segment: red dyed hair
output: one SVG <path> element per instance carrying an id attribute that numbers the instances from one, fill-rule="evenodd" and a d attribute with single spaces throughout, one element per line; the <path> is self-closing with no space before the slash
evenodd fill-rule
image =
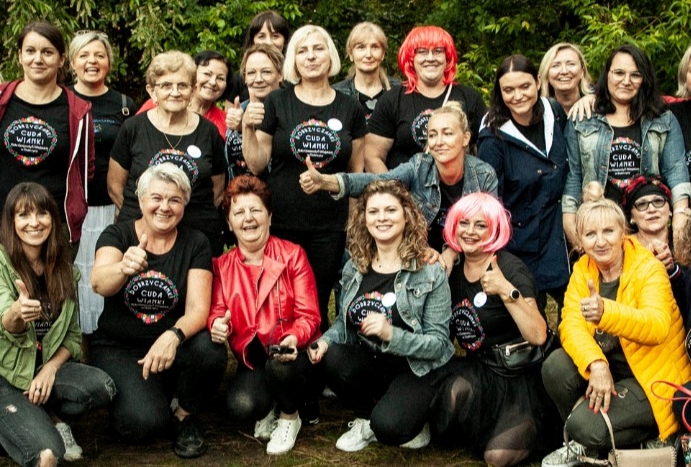
<path id="1" fill-rule="evenodd" d="M 254 175 L 243 174 L 236 177 L 228 184 L 224 193 L 223 202 L 223 208 L 226 219 L 229 217 L 231 202 L 235 200 L 237 196 L 247 194 L 253 194 L 259 197 L 270 215 L 272 212 L 272 194 L 266 183 Z"/>
<path id="2" fill-rule="evenodd" d="M 510 214 L 504 207 L 500 201 L 492 195 L 484 192 L 474 192 L 461 197 L 449 210 L 446 217 L 443 235 L 445 241 L 454 251 L 463 252 L 456 238 L 456 233 L 460 220 L 468 219 L 480 211 L 484 217 L 490 234 L 487 240 L 479 244 L 484 253 L 493 253 L 505 247 L 511 238 L 512 232 Z"/>
<path id="3" fill-rule="evenodd" d="M 444 47 L 447 65 L 444 71 L 443 83 L 447 85 L 454 82 L 458 57 L 453 39 L 449 33 L 442 28 L 437 26 L 420 26 L 412 29 L 405 39 L 400 48 L 398 54 L 398 63 L 400 71 L 408 80 L 405 84 L 407 94 L 412 93 L 416 89 L 418 78 L 414 68 L 414 64 L 415 50 L 419 48 L 429 48 Z"/>

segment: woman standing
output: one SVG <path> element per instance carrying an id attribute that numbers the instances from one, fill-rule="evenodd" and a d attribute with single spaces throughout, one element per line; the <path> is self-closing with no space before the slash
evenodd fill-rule
<path id="1" fill-rule="evenodd" d="M 451 305 L 448 281 L 442 267 L 425 263 L 426 237 L 426 222 L 410 195 L 397 180 L 374 181 L 364 190 L 351 215 L 348 226 L 350 260 L 345 266 L 342 279 L 342 306 L 336 322 L 308 351 L 313 362 L 323 361 L 328 386 L 355 412 L 356 419 L 348 424 L 350 429 L 335 442 L 338 449 L 349 452 L 358 451 L 375 441 L 390 445 L 416 449 L 426 446 L 430 440 L 428 420 L 431 402 L 436 390 L 433 384 L 438 369 L 448 362 L 455 351 L 448 336 Z"/>
<path id="2" fill-rule="evenodd" d="M 383 60 L 388 52 L 388 43 L 385 33 L 378 25 L 368 22 L 362 22 L 353 27 L 347 39 L 346 46 L 346 54 L 352 63 L 346 79 L 333 85 L 333 88 L 357 99 L 363 108 L 367 120 L 369 120 L 375 108 L 379 98 L 387 91 L 395 86 L 400 86 L 400 82 L 397 78 L 388 77 L 382 65 Z"/>
<path id="3" fill-rule="evenodd" d="M 82 274 L 78 285 L 80 309 L 80 325 L 83 333 L 90 334 L 96 329 L 98 318 L 103 308 L 103 298 L 93 292 L 90 285 L 90 276 L 93 265 L 96 241 L 105 227 L 115 222 L 116 209 L 107 191 L 107 176 L 111 150 L 121 126 L 130 115 L 134 115 L 136 108 L 132 99 L 108 87 L 105 83 L 113 61 L 113 52 L 108 38 L 104 33 L 96 31 L 79 31 L 71 41 L 69 49 L 70 66 L 76 78 L 76 82 L 71 88 L 77 96 L 91 103 L 95 137 L 95 168 L 94 177 L 88 185 L 89 203 L 88 212 L 82 227 L 82 238 L 75 263 Z"/>
<path id="4" fill-rule="evenodd" d="M 578 46 L 570 43 L 558 43 L 549 49 L 545 54 L 540 64 L 539 73 L 541 84 L 541 96 L 556 99 L 561 105 L 567 114 L 578 100 L 584 96 L 592 93 L 592 80 L 588 72 L 583 54 Z"/>
<path id="5" fill-rule="evenodd" d="M 70 252 L 61 226 L 58 208 L 50 193 L 41 184 L 22 182 L 10 190 L 3 210 L 0 235 L 0 315 L 3 331 L 0 337 L 0 403 L 5 409 L 0 412 L 0 443 L 14 461 L 24 466 L 54 467 L 60 460 L 75 460 L 81 458 L 82 450 L 74 439 L 70 427 L 61 420 L 75 417 L 106 404 L 112 399 L 116 391 L 113 381 L 103 371 L 79 363 L 81 335 L 78 323 L 76 280 L 79 274 L 71 265 Z"/>
<path id="6" fill-rule="evenodd" d="M 478 91 L 454 82 L 457 59 L 457 55 L 453 39 L 448 32 L 436 26 L 423 26 L 414 28 L 405 39 L 398 52 L 398 63 L 400 71 L 407 79 L 403 87 L 396 87 L 386 92 L 378 102 L 368 126 L 370 133 L 367 138 L 367 151 L 365 163 L 368 172 L 379 173 L 389 170 L 408 160 L 415 154 L 425 150 L 427 143 L 427 124 L 432 111 L 450 100 L 460 102 L 468 118 L 471 135 L 470 146 L 472 150 L 477 141 L 481 120 L 487 109 Z"/>
<path id="7" fill-rule="evenodd" d="M 76 255 L 76 244 L 80 240 L 82 224 L 87 212 L 87 181 L 93 176 L 94 162 L 94 133 L 89 104 L 58 83 L 62 82 L 66 50 L 64 39 L 59 30 L 48 22 L 39 21 L 26 24 L 17 41 L 19 61 L 23 69 L 23 79 L 0 84 L 0 128 L 5 137 L 0 149 L 2 163 L 0 167 L 0 207 L 4 204 L 10 189 L 20 182 L 31 181 L 42 184 L 52 195 L 60 209 L 60 220 L 65 223 L 69 240 Z"/>
<path id="8" fill-rule="evenodd" d="M 297 30 L 288 45 L 283 77 L 296 86 L 278 90 L 270 94 L 263 104 L 249 103 L 243 117 L 243 152 L 249 169 L 256 174 L 262 173 L 271 161 L 271 169 L 267 181 L 275 200 L 272 230 L 277 237 L 297 243 L 305 249 L 317 281 L 322 330 L 328 329 L 328 303 L 331 289 L 335 281 L 345 244 L 344 228 L 348 212 L 347 199 L 336 201 L 325 192 L 309 196 L 301 191 L 298 178 L 304 170 L 307 157 L 325 173 L 362 172 L 364 139 L 367 129 L 363 110 L 354 99 L 332 89 L 329 84 L 329 77 L 337 74 L 340 69 L 340 60 L 332 39 L 322 27 L 309 25 Z"/>
<path id="9" fill-rule="evenodd" d="M 569 265 L 562 223 L 561 198 L 568 168 L 565 139 L 562 132 L 566 119 L 563 109 L 555 102 L 539 97 L 540 81 L 537 70 L 527 58 L 521 55 L 512 55 L 503 60 L 497 71 L 491 98 L 490 109 L 480 135 L 478 157 L 493 166 L 497 174 L 499 196 L 511 214 L 513 235 L 506 249 L 524 262 L 532 272 L 539 291 L 538 304 L 543 311 L 548 292 L 561 307 L 566 284 L 569 277 Z"/>
<path id="10" fill-rule="evenodd" d="M 197 67 L 190 56 L 177 50 L 156 55 L 147 71 L 147 89 L 156 106 L 147 112 L 126 120 L 112 149 L 108 175 L 108 190 L 112 200 L 119 209 L 118 222 L 134 220 L 141 216 L 136 187 L 137 180 L 147 168 L 165 162 L 171 162 L 182 168 L 187 175 L 192 185 L 191 199 L 182 222 L 186 226 L 202 231 L 211 241 L 213 255 L 218 256 L 223 252 L 222 229 L 222 220 L 216 208 L 221 203 L 226 167 L 223 157 L 223 142 L 216 127 L 209 121 L 190 109 L 189 104 L 196 81 Z"/>
<path id="11" fill-rule="evenodd" d="M 575 234 L 575 215 L 580 202 L 581 192 L 589 182 L 595 181 L 604 187 L 605 196 L 620 204 L 623 191 L 632 179 L 642 174 L 663 176 L 672 191 L 673 219 L 673 233 L 675 237 L 684 225 L 683 211 L 689 204 L 691 186 L 684 158 L 684 144 L 680 127 L 672 113 L 665 110 L 665 104 L 657 90 L 655 72 L 649 59 L 644 52 L 632 45 L 623 45 L 612 52 L 597 82 L 594 115 L 590 118 L 577 122 L 569 122 L 565 131 L 568 150 L 569 172 L 564 189 L 562 204 L 564 215 L 564 228 L 571 243 L 575 245 L 578 240 Z"/>

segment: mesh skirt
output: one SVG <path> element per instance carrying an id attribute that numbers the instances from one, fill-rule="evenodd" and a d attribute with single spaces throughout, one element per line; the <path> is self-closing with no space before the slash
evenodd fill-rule
<path id="1" fill-rule="evenodd" d="M 104 305 L 104 298 L 93 292 L 90 282 L 90 278 L 94 262 L 96 244 L 100 235 L 106 227 L 115 222 L 115 204 L 105 206 L 90 206 L 82 227 L 82 235 L 75 263 L 81 274 L 81 278 L 78 284 L 78 288 L 80 315 L 80 325 L 83 333 L 90 334 L 97 329 L 97 322 Z"/>

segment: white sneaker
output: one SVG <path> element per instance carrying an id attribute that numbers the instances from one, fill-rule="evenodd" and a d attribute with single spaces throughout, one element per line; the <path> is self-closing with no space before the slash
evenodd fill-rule
<path id="1" fill-rule="evenodd" d="M 254 432 L 254 437 L 260 440 L 265 441 L 269 440 L 271 436 L 277 425 L 277 416 L 273 407 L 270 412 L 262 419 L 256 422 Z"/>
<path id="2" fill-rule="evenodd" d="M 266 452 L 270 455 L 276 455 L 285 453 L 291 450 L 294 446 L 296 438 L 302 424 L 301 420 L 298 416 L 295 420 L 290 420 L 281 418 L 277 419 L 276 428 L 271 435 L 270 440 L 267 445 Z"/>
<path id="3" fill-rule="evenodd" d="M 355 420 L 348 423 L 350 430 L 340 436 L 336 443 L 336 448 L 343 451 L 350 452 L 358 451 L 366 447 L 372 442 L 376 442 L 376 437 L 370 427 L 370 421 L 360 418 L 356 418 Z"/>
<path id="4" fill-rule="evenodd" d="M 556 450 L 544 457 L 542 461 L 542 467 L 572 467 L 581 464 L 577 456 L 587 456 L 589 453 L 586 447 L 573 440 L 569 442 L 569 448 L 565 445 L 563 447 Z"/>
<path id="5" fill-rule="evenodd" d="M 429 423 L 425 423 L 421 431 L 413 439 L 399 446 L 403 448 L 414 449 L 419 449 L 424 447 L 428 445 L 431 439 L 431 434 L 430 430 Z"/>
<path id="6" fill-rule="evenodd" d="M 82 449 L 76 442 L 70 428 L 67 424 L 60 422 L 55 425 L 62 439 L 65 446 L 65 450 L 64 461 L 72 461 L 81 459 L 83 451 Z"/>

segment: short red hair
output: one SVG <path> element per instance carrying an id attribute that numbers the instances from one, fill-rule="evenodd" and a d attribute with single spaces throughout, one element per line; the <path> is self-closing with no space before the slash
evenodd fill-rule
<path id="1" fill-rule="evenodd" d="M 437 26 L 420 26 L 412 29 L 406 37 L 399 50 L 398 55 L 398 63 L 400 71 L 407 79 L 405 85 L 407 94 L 411 93 L 416 89 L 418 78 L 414 68 L 414 64 L 415 50 L 419 48 L 426 48 L 430 49 L 438 47 L 444 47 L 447 65 L 444 71 L 443 83 L 447 85 L 454 82 L 458 57 L 454 42 L 452 36 L 442 28 Z"/>

